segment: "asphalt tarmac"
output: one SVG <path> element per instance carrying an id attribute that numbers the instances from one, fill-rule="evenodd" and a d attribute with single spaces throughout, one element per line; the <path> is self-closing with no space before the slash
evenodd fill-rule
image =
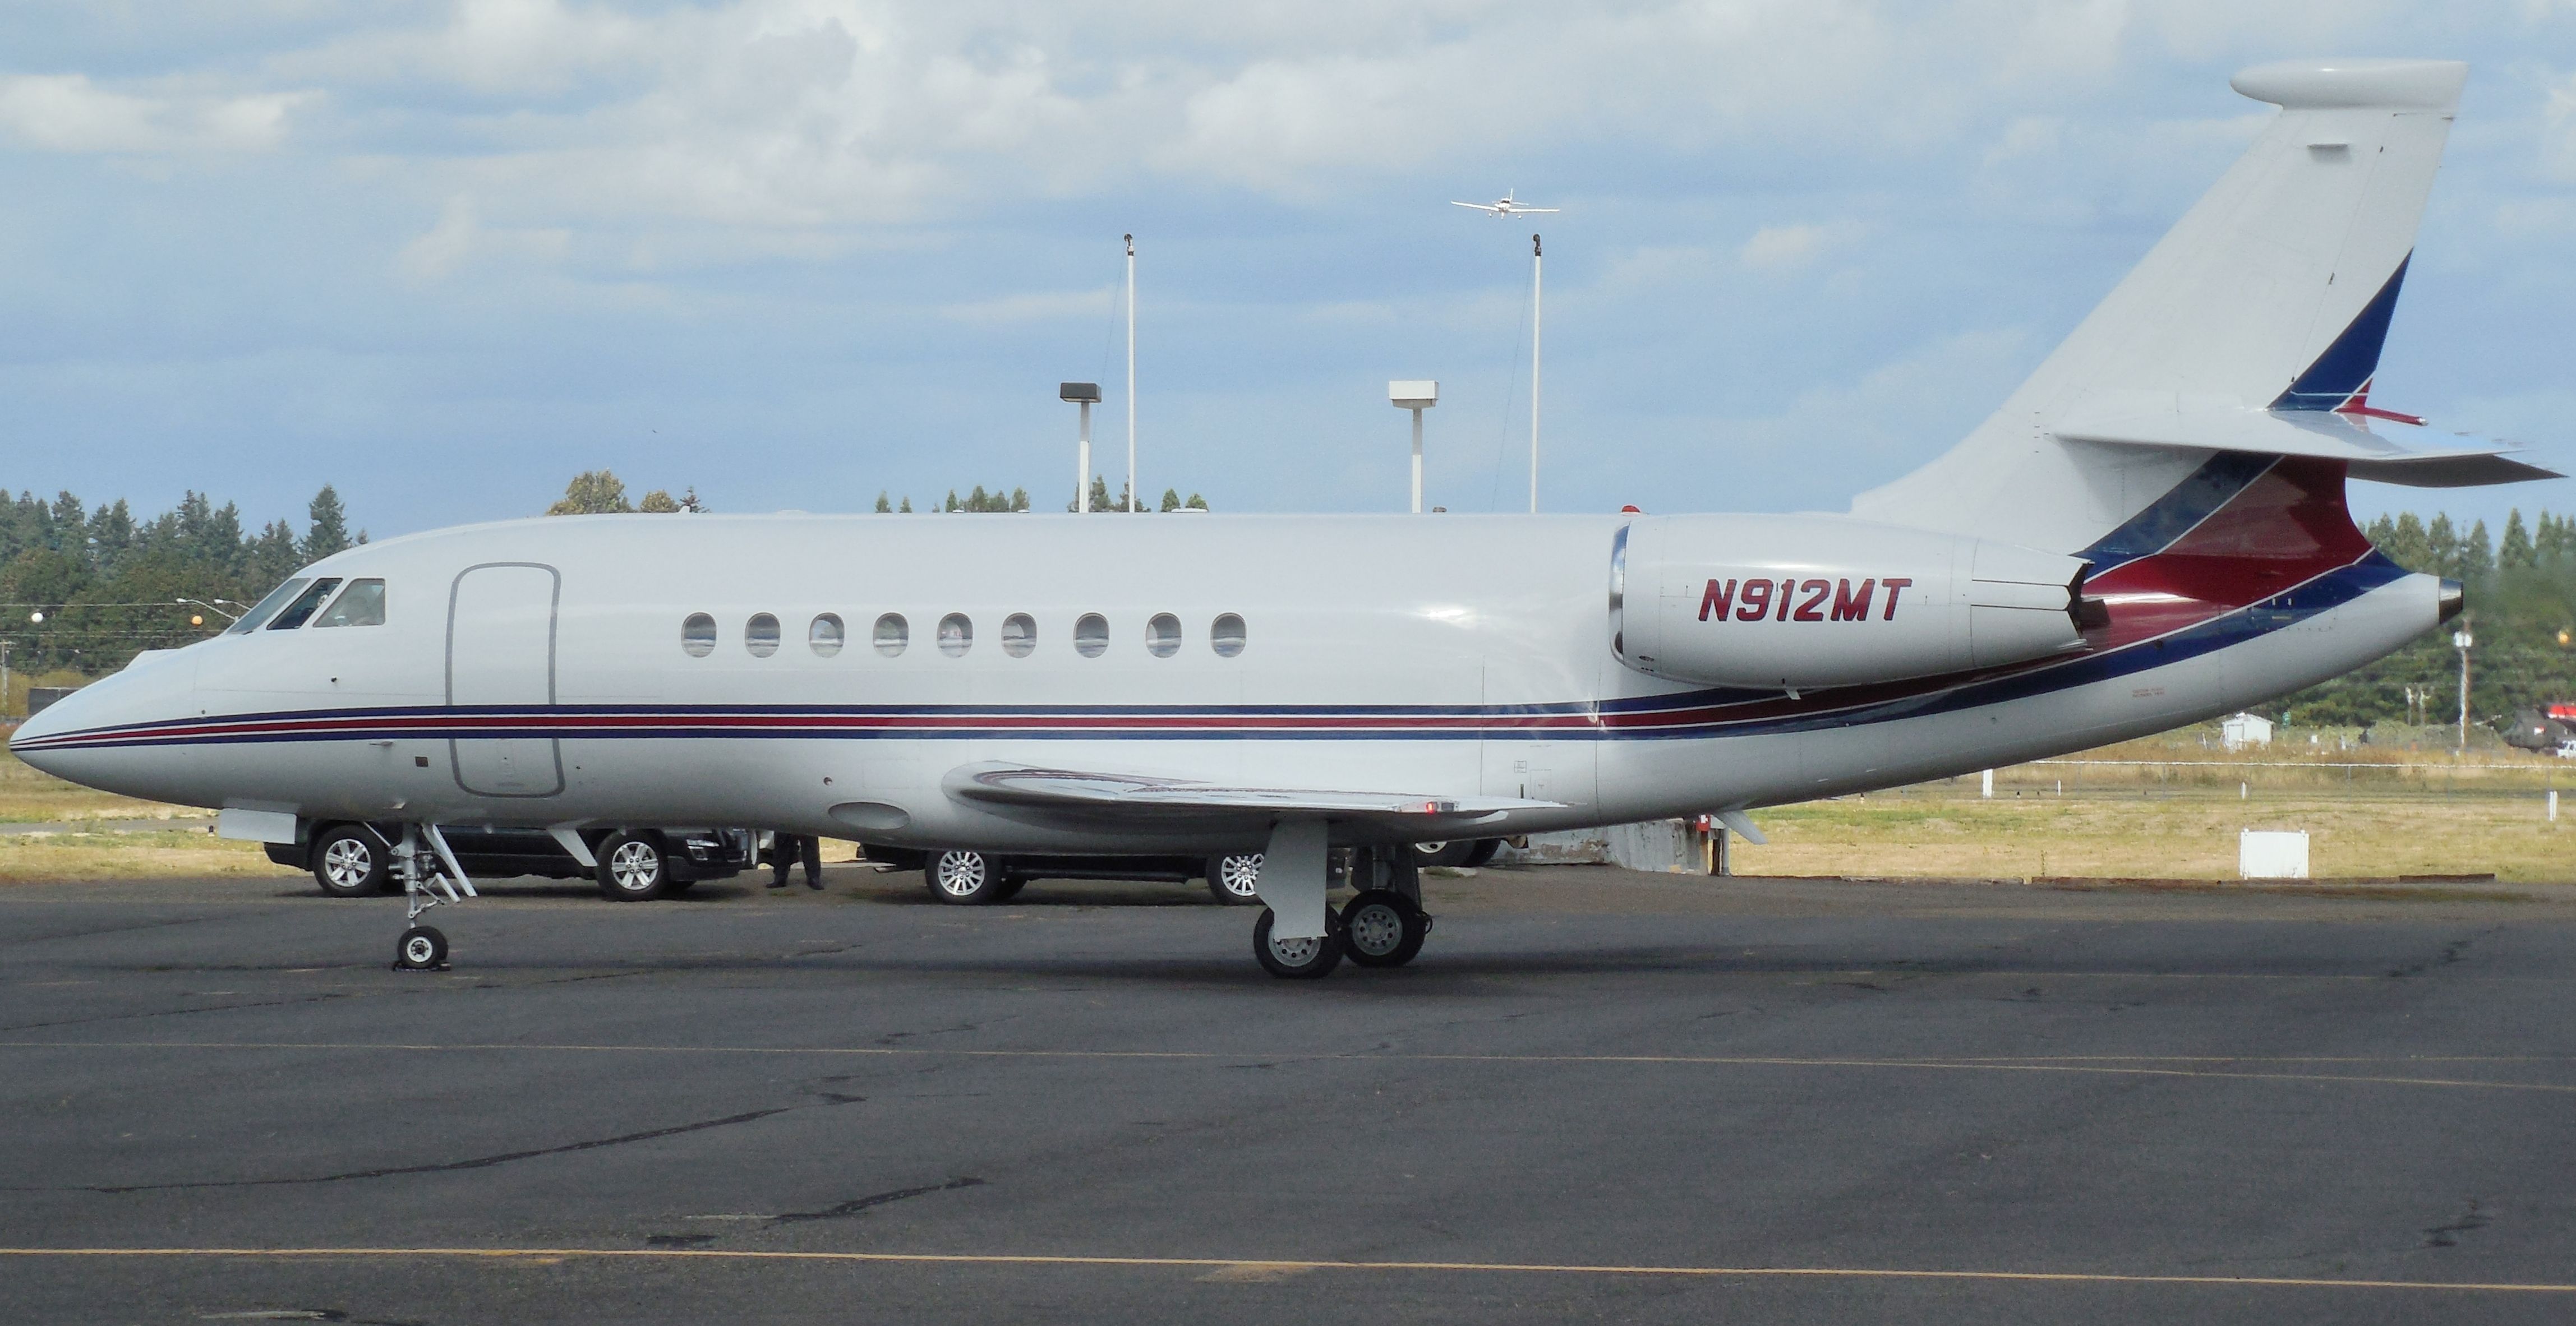
<path id="1" fill-rule="evenodd" d="M 1383 1321 L 2569 1321 L 2576 1306 L 2576 888 L 2140 889 L 1684 879 L 1565 867 L 1433 882 L 1437 930 L 1413 967 L 1281 983 L 1253 963 L 1249 915 L 1184 886 L 1035 883 L 1008 908 L 940 907 L 909 877 L 836 866 L 825 893 L 705 884 L 685 902 L 612 905 L 577 887 L 523 881 L 435 918 L 455 944 L 450 973 L 390 972 L 399 901 L 332 901 L 291 880 L 0 887 L 0 1317 L 21 1322 Z"/>

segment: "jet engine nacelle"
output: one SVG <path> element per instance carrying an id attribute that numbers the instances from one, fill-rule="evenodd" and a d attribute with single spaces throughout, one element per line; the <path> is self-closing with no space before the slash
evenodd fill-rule
<path id="1" fill-rule="evenodd" d="M 2016 545 L 1833 516 L 1677 516 L 1638 518 L 1622 529 L 1614 546 L 1610 602 L 1612 649 L 1627 666 L 1656 677 L 1699 683 L 1794 689 L 1893 681 L 2009 664 L 2087 648 L 2085 630 L 2108 622 L 2101 604 L 2080 593 L 2089 562 Z"/>

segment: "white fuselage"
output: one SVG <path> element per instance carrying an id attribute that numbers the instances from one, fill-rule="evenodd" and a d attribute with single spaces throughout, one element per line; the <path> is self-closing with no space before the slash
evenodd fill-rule
<path id="1" fill-rule="evenodd" d="M 690 516 L 544 518 L 454 529 L 350 549 L 300 574 L 386 581 L 382 625 L 247 631 L 144 657 L 29 723 L 16 740 L 30 761 L 79 782 L 170 802 L 288 811 L 307 818 L 525 825 L 744 824 L 907 845 L 1108 852 L 1214 850 L 1244 841 L 1241 824 L 1091 823 L 1022 814 L 949 795 L 942 779 L 975 762 L 1139 774 L 1241 787 L 1317 788 L 1549 802 L 1477 825 L 1489 837 L 1779 803 L 1921 780 L 2157 731 L 2309 685 L 2383 653 L 2435 623 L 2438 581 L 2385 575 L 2337 601 L 2171 655 L 2160 640 L 2012 675 L 1964 677 L 1889 693 L 1711 691 L 1634 672 L 1611 652 L 1609 557 L 1624 517 Z M 1095 613 L 1108 625 L 1096 657 L 1076 649 L 1077 620 Z M 873 632 L 887 613 L 905 619 L 905 647 L 881 653 Z M 842 623 L 837 653 L 809 645 L 811 623 L 827 613 Z M 778 620 L 777 648 L 756 655 L 747 625 L 760 613 Z M 1211 630 L 1228 613 L 1242 619 L 1242 649 L 1221 655 Z M 712 649 L 684 648 L 685 620 L 712 617 Z M 942 619 L 971 623 L 968 647 L 942 649 Z M 1155 649 L 1153 619 L 1177 619 L 1177 648 Z M 1024 653 L 1004 634 L 1014 613 L 1033 619 Z M 552 588 L 543 610 L 488 605 Z"/>

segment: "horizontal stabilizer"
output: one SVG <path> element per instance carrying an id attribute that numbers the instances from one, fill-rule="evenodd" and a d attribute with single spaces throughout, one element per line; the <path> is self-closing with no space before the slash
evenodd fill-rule
<path id="1" fill-rule="evenodd" d="M 963 800 L 1096 815 L 1108 818 L 1250 816 L 1398 821 L 1433 828 L 1490 820 L 1509 810 L 1562 808 L 1561 803 L 1494 797 L 1466 797 L 1363 791 L 1235 787 L 1162 777 L 1029 767 L 987 761 L 952 769 L 942 783 L 949 795 Z"/>
<path id="2" fill-rule="evenodd" d="M 2330 410 L 2269 409 L 2166 392 L 2113 392 L 2095 396 L 2069 409 L 2049 430 L 2059 438 L 2072 441 L 2174 449 L 2202 449 L 2344 460 L 2351 478 L 2420 487 L 2465 487 L 2564 477 L 2558 473 L 2514 458 L 2517 448 L 2377 416 Z"/>

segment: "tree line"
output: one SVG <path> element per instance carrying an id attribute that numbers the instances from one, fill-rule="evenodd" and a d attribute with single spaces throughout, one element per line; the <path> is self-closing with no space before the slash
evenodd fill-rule
<path id="1" fill-rule="evenodd" d="M 48 501 L 23 490 L 12 500 L 0 489 L 0 642 L 6 642 L 13 674 L 20 676 L 56 670 L 93 674 L 118 669 L 138 650 L 183 644 L 221 629 L 233 614 L 303 565 L 366 540 L 365 531 L 352 532 L 336 490 L 325 484 L 310 502 L 301 533 L 283 518 L 249 531 L 233 502 L 216 507 L 207 495 L 189 490 L 173 510 L 139 519 L 123 499 L 91 508 L 67 491 Z"/>

